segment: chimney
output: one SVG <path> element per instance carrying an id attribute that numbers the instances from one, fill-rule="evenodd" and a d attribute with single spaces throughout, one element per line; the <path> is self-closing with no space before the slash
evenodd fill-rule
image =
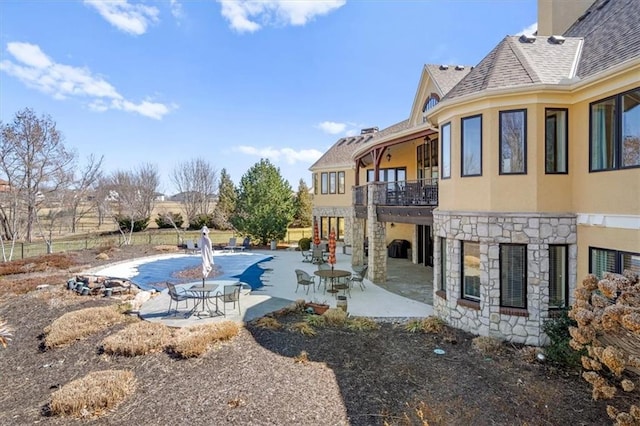
<path id="1" fill-rule="evenodd" d="M 538 0 L 538 17 L 537 36 L 543 36 L 560 35 L 564 34 L 575 21 L 584 14 L 587 9 L 593 4 L 595 0 Z"/>

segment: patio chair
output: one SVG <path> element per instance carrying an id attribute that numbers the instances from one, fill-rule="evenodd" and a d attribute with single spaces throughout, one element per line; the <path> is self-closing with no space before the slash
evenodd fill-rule
<path id="1" fill-rule="evenodd" d="M 229 241 L 228 245 L 224 247 L 225 252 L 227 250 L 233 252 L 237 249 L 243 250 L 244 248 L 244 246 L 238 246 L 237 243 L 237 239 L 234 237 L 233 237 L 229 239 Z"/>
<path id="2" fill-rule="evenodd" d="M 241 285 L 234 285 L 232 286 L 224 286 L 223 292 L 217 292 L 215 296 L 217 300 L 221 302 L 223 310 L 223 314 L 226 318 L 226 303 L 233 303 L 233 309 L 235 309 L 237 303 L 239 316 L 241 314 L 240 301 L 240 295 Z"/>
<path id="3" fill-rule="evenodd" d="M 174 301 L 176 303 L 175 314 L 178 314 L 179 303 L 183 301 L 185 302 L 185 306 L 188 310 L 188 299 L 199 299 L 198 295 L 191 293 L 186 290 L 182 288 L 176 288 L 174 284 L 167 282 L 166 285 L 168 289 L 168 293 L 170 297 L 170 302 L 168 312 L 168 314 L 171 314 L 171 307 Z"/>
<path id="4" fill-rule="evenodd" d="M 368 266 L 369 265 L 365 265 L 361 268 L 354 274 L 350 277 L 350 284 L 352 285 L 355 283 L 359 284 L 360 287 L 363 292 L 365 288 L 364 282 L 363 282 L 367 272 Z"/>
<path id="5" fill-rule="evenodd" d="M 185 252 L 188 253 L 197 253 L 197 249 L 193 240 L 186 240 L 186 247 Z"/>
<path id="6" fill-rule="evenodd" d="M 312 263 L 318 265 L 316 264 L 320 264 L 325 263 L 325 261 L 322 248 L 318 247 L 314 247 L 312 251 Z"/>
<path id="7" fill-rule="evenodd" d="M 326 292 L 327 288 L 327 278 L 319 277 L 318 289 L 320 289 L 320 286 L 324 284 L 324 291 L 322 292 Z M 322 264 L 318 264 L 318 270 L 330 270 L 331 266 L 327 263 L 320 263 Z"/>
<path id="8" fill-rule="evenodd" d="M 312 261 L 312 252 L 308 250 L 301 250 L 301 252 L 303 259 L 302 261 L 311 263 Z"/>
<path id="9" fill-rule="evenodd" d="M 309 287 L 313 287 L 315 292 L 315 276 L 310 276 L 307 272 L 297 269 L 295 271 L 297 279 L 297 284 L 295 292 L 297 293 L 298 287 L 301 285 L 307 287 L 306 294 L 310 293 L 309 292 Z"/>

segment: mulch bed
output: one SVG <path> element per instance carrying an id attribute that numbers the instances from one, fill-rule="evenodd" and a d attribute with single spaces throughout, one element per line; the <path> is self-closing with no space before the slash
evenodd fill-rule
<path id="1" fill-rule="evenodd" d="M 590 386 L 575 372 L 566 372 L 545 364 L 529 364 L 522 360 L 516 347 L 506 344 L 504 354 L 485 356 L 472 349 L 472 335 L 453 329 L 436 335 L 407 332 L 401 322 L 383 322 L 379 330 L 363 331 L 323 328 L 313 337 L 286 330 L 266 330 L 249 323 L 237 338 L 216 347 L 201 358 L 180 360 L 164 352 L 132 358 L 102 355 L 99 344 L 105 336 L 119 330 L 123 325 L 66 347 L 47 351 L 41 349 L 43 328 L 69 310 L 112 303 L 106 298 L 74 295 L 60 285 L 19 295 L 4 295 L 0 301 L 0 316 L 15 329 L 14 338 L 6 349 L 0 348 L 0 424 L 67 424 L 84 423 L 107 424 L 280 425 L 293 424 L 316 425 L 346 425 L 421 424 L 419 412 L 429 424 L 482 425 L 505 424 L 549 425 L 564 424 L 602 425 L 611 423 L 605 412 L 606 403 L 592 401 Z M 102 418 L 77 420 L 47 416 L 47 406 L 51 393 L 63 385 L 90 372 L 112 368 L 133 370 L 137 379 L 137 392 Z M 301 316 L 292 315 L 278 319 L 286 323 L 303 320 Z M 295 361 L 303 351 L 307 352 L 309 363 Z M 445 350 L 445 355 L 434 354 L 436 347 Z"/>

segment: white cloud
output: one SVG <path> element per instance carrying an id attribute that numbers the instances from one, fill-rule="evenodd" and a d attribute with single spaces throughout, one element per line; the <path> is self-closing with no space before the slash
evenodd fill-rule
<path id="1" fill-rule="evenodd" d="M 323 153 L 321 151 L 314 149 L 308 149 L 296 150 L 289 148 L 284 148 L 280 149 L 269 147 L 256 147 L 243 145 L 236 148 L 235 150 L 244 154 L 250 155 L 262 158 L 267 158 L 276 162 L 282 161 L 291 165 L 298 163 L 312 163 L 321 157 Z"/>
<path id="2" fill-rule="evenodd" d="M 125 0 L 84 0 L 84 3 L 96 9 L 105 20 L 118 29 L 127 33 L 135 35 L 140 35 L 145 33 L 149 25 L 158 22 L 159 11 L 156 7 L 148 6 L 141 4 L 132 4 Z"/>
<path id="3" fill-rule="evenodd" d="M 94 111 L 104 111 L 111 109 L 133 112 L 154 119 L 160 119 L 173 108 L 166 105 L 148 100 L 136 103 L 126 99 L 107 81 L 101 77 L 93 74 L 89 69 L 56 63 L 43 52 L 38 45 L 19 42 L 9 42 L 6 49 L 16 61 L 6 60 L 0 61 L 0 70 L 22 81 L 25 85 L 50 95 L 56 99 L 61 100 L 72 98 L 88 99 L 87 106 Z"/>
<path id="4" fill-rule="evenodd" d="M 171 13 L 174 18 L 179 20 L 184 18 L 185 14 L 181 3 L 177 0 L 170 0 L 170 7 Z"/>
<path id="5" fill-rule="evenodd" d="M 523 29 L 515 35 L 521 35 L 525 34 L 526 35 L 533 35 L 537 30 L 537 22 L 534 23 Z"/>
<path id="6" fill-rule="evenodd" d="M 221 5 L 221 14 L 229 21 L 231 28 L 239 32 L 254 32 L 266 25 L 287 25 L 302 26 L 316 17 L 325 15 L 343 6 L 347 0 L 300 0 L 296 1 L 286 0 L 217 0 Z"/>
<path id="7" fill-rule="evenodd" d="M 330 121 L 323 121 L 315 126 L 326 133 L 334 135 L 344 132 L 347 127 L 347 124 Z"/>

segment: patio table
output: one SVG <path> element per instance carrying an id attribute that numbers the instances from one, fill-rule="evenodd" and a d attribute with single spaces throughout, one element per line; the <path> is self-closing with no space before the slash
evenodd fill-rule
<path id="1" fill-rule="evenodd" d="M 351 272 L 345 270 L 333 269 L 329 269 L 325 270 L 320 270 L 314 271 L 314 274 L 322 278 L 329 278 L 331 281 L 331 288 L 326 292 L 337 294 L 340 290 L 336 288 L 335 281 L 337 278 L 341 278 L 350 276 Z"/>
<path id="2" fill-rule="evenodd" d="M 208 284 L 203 285 L 197 284 L 190 287 L 188 291 L 199 294 L 200 298 L 195 307 L 194 305 L 193 312 L 199 317 L 205 315 L 213 316 L 216 315 L 221 315 L 222 313 L 218 308 L 217 298 L 216 300 L 215 309 L 216 310 L 212 311 L 209 305 L 209 299 L 211 298 L 211 294 L 219 287 L 218 285 Z M 201 307 L 200 311 L 196 311 L 199 305 Z"/>

